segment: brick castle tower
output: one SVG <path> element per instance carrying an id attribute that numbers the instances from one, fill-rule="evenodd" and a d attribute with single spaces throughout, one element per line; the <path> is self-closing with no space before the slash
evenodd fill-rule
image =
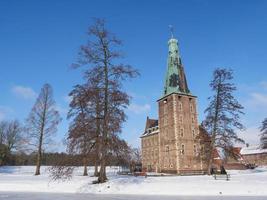
<path id="1" fill-rule="evenodd" d="M 142 144 L 142 164 L 145 169 L 149 171 L 153 171 L 180 174 L 193 174 L 203 172 L 203 165 L 200 153 L 200 141 L 198 136 L 199 132 L 197 109 L 197 97 L 191 94 L 187 84 L 186 76 L 184 70 L 181 59 L 178 46 L 178 42 L 175 38 L 171 38 L 168 42 L 169 49 L 168 54 L 168 63 L 163 96 L 157 101 L 159 110 L 158 109 L 159 120 L 147 119 L 145 131 L 141 136 Z"/>

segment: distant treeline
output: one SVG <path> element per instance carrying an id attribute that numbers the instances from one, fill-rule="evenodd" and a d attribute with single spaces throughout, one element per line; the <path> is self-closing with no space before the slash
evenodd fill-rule
<path id="1" fill-rule="evenodd" d="M 7 165 L 14 166 L 31 165 L 35 165 L 36 163 L 37 153 L 25 154 L 27 153 L 12 153 L 5 156 L 5 159 L 2 159 L 2 163 L 0 163 L 0 166 Z M 81 159 L 82 155 L 70 155 L 66 153 L 59 153 L 55 152 L 57 153 L 44 153 L 41 161 L 42 165 L 52 166 L 57 164 L 58 160 L 73 160 L 72 165 L 77 166 L 82 166 L 83 164 L 83 160 Z M 110 155 L 109 159 L 107 160 L 109 164 L 110 165 L 115 166 L 122 165 L 126 165 L 126 161 L 118 158 L 114 156 Z M 94 164 L 94 158 L 89 158 L 88 162 L 88 166 L 93 166 Z"/>

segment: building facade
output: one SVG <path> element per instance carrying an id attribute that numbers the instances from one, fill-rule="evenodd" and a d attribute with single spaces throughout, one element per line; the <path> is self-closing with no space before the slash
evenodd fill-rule
<path id="1" fill-rule="evenodd" d="M 240 153 L 242 157 L 244 162 L 247 164 L 254 164 L 258 166 L 267 166 L 267 148 L 262 148 L 260 147 L 262 146 L 259 145 L 255 146 L 245 147 L 241 149 Z"/>
<path id="2" fill-rule="evenodd" d="M 147 118 L 145 130 L 141 137 L 142 157 L 142 162 L 143 170 L 150 171 L 180 174 L 202 173 L 207 170 L 206 162 L 204 162 L 204 158 L 201 152 L 203 147 L 201 144 L 200 129 L 198 124 L 197 101 L 197 97 L 192 94 L 191 93 L 188 87 L 186 78 L 179 51 L 177 39 L 171 38 L 168 43 L 169 50 L 168 53 L 168 63 L 163 96 L 158 101 L 158 112 L 159 120 Z"/>

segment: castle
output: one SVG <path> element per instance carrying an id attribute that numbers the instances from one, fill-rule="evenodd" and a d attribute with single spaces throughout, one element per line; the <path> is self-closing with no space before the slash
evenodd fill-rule
<path id="1" fill-rule="evenodd" d="M 204 135 L 203 130 L 198 124 L 197 103 L 197 97 L 191 93 L 188 87 L 185 73 L 180 56 L 178 45 L 178 41 L 172 37 L 168 42 L 168 63 L 163 96 L 157 101 L 158 105 L 158 113 L 159 119 L 151 119 L 147 118 L 145 129 L 141 136 L 142 164 L 143 171 L 151 171 L 163 173 L 186 174 L 195 174 L 207 172 L 207 165 L 202 154 L 205 142 L 201 141 L 200 135 Z"/>

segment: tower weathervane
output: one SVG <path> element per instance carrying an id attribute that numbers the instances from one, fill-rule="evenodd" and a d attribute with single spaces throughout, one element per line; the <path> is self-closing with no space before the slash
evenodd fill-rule
<path id="1" fill-rule="evenodd" d="M 174 30 L 173 25 L 169 25 L 170 30 L 171 34 L 171 38 L 173 38 L 173 34 Z"/>

